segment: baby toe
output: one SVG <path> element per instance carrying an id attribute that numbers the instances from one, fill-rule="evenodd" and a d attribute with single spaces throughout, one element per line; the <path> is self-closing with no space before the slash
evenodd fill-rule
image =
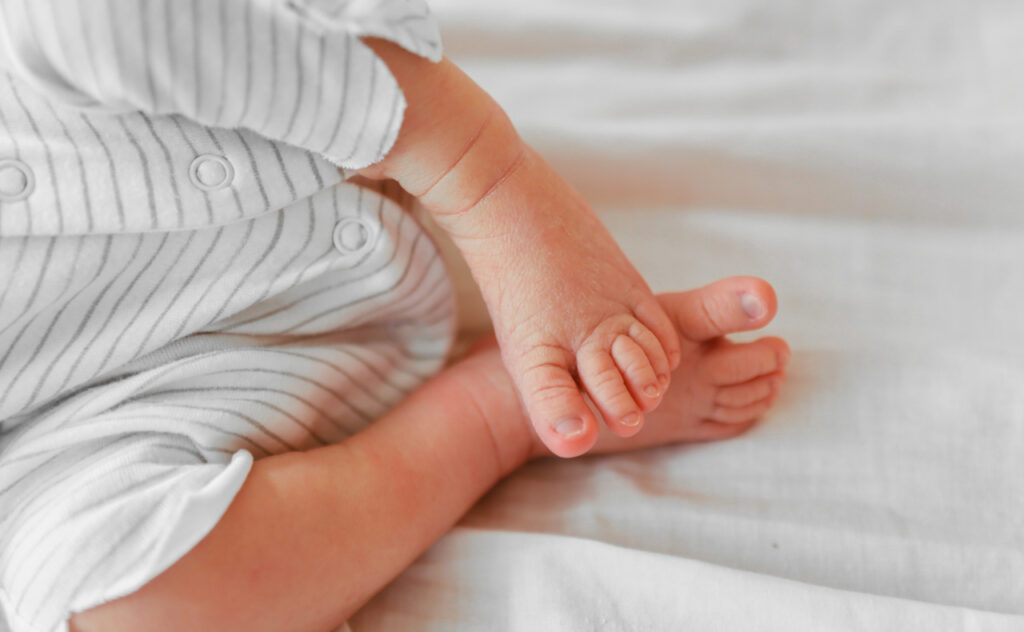
<path id="1" fill-rule="evenodd" d="M 748 405 L 735 407 L 725 406 L 719 405 L 715 406 L 709 418 L 720 423 L 730 424 L 749 423 L 759 418 L 770 409 L 775 399 L 775 395 L 773 394 L 763 399 Z"/>
<path id="2" fill-rule="evenodd" d="M 704 358 L 703 371 L 713 383 L 722 386 L 738 384 L 778 371 L 788 363 L 790 352 L 787 344 L 781 338 L 769 337 L 748 343 L 732 344 L 723 344 L 712 349 Z"/>
<path id="3" fill-rule="evenodd" d="M 740 407 L 749 405 L 770 397 L 779 389 L 783 377 L 777 372 L 767 375 L 758 377 L 744 383 L 722 387 L 718 391 L 714 399 L 714 405 L 732 407 Z"/>
<path id="4" fill-rule="evenodd" d="M 624 437 L 632 436 L 639 431 L 643 420 L 643 413 L 624 382 L 623 375 L 610 353 L 598 348 L 590 348 L 581 351 L 578 357 L 578 367 L 580 380 L 609 427 L 614 433 Z"/>
<path id="5" fill-rule="evenodd" d="M 638 323 L 630 330 L 630 334 L 646 351 L 658 375 L 664 378 L 663 388 L 667 386 L 669 373 L 679 366 L 682 354 L 679 336 L 672 320 L 659 300 L 656 299 L 636 306 L 635 313 L 643 325 Z"/>
<path id="6" fill-rule="evenodd" d="M 708 341 L 728 334 L 761 328 L 772 320 L 776 312 L 777 302 L 774 291 L 768 283 L 758 278 L 737 276 L 724 279 L 690 291 L 661 294 L 658 298 L 664 309 L 674 320 L 680 336 L 685 339 L 696 342 Z"/>
<path id="7" fill-rule="evenodd" d="M 635 403 L 645 412 L 652 410 L 657 406 L 668 382 L 666 377 L 664 384 L 659 378 L 655 365 L 651 360 L 647 350 L 640 345 L 635 338 L 621 334 L 614 341 L 611 348 L 611 355 L 623 378 L 624 383 L 630 392 Z M 668 365 L 662 353 L 663 375 L 667 375 Z M 654 335 L 647 332 L 652 339 Z"/>
<path id="8" fill-rule="evenodd" d="M 590 449 L 597 438 L 597 424 L 566 364 L 562 362 L 549 360 L 535 363 L 524 368 L 518 381 L 525 406 L 535 431 L 540 439 L 551 452 L 560 457 L 571 457 L 581 455 Z"/>

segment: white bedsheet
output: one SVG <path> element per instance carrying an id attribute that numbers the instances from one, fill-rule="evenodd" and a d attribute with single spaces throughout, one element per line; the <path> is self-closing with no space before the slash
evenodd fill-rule
<path id="1" fill-rule="evenodd" d="M 534 463 L 499 486 L 465 520 L 350 622 L 354 630 L 582 630 L 793 631 L 1024 630 L 1024 2 L 979 0 L 432 0 L 446 37 L 447 53 L 503 103 L 526 137 L 593 202 L 652 285 L 659 290 L 692 287 L 729 274 L 757 274 L 776 284 L 781 314 L 767 332 L 787 337 L 794 351 L 788 387 L 776 410 L 752 433 L 727 443 L 665 448 L 623 456 Z"/>

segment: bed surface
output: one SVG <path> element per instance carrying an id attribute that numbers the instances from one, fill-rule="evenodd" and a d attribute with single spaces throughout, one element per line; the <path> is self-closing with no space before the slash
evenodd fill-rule
<path id="1" fill-rule="evenodd" d="M 461 524 L 349 622 L 353 630 L 872 630 L 1024 630 L 1024 71 L 1024 4 L 978 0 L 722 0 L 528 0 L 512 3 L 434 0 L 450 56 L 502 103 L 524 135 L 592 202 L 655 290 L 690 288 L 729 274 L 756 274 L 776 285 L 781 312 L 767 333 L 786 337 L 794 350 L 786 393 L 762 425 L 741 439 L 715 444 L 669 447 L 630 455 L 534 463 L 497 487 Z"/>

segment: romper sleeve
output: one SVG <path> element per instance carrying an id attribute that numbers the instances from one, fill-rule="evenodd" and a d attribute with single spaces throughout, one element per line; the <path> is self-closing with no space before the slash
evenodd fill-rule
<path id="1" fill-rule="evenodd" d="M 67 632 L 69 615 L 134 592 L 190 551 L 217 523 L 244 482 L 253 462 L 250 451 L 212 452 L 168 424 L 165 430 L 129 430 L 147 417 L 134 418 L 107 414 L 68 423 L 62 430 L 0 442 L 6 457 L 0 465 L 0 609 L 12 632 Z M 150 418 L 165 411 L 151 405 L 125 407 Z"/>
<path id="2" fill-rule="evenodd" d="M 51 100 L 84 110 L 114 113 L 139 112 L 156 115 L 179 115 L 209 127 L 240 128 L 316 153 L 343 168 L 358 169 L 379 161 L 388 152 L 400 129 L 405 106 L 404 96 L 385 65 L 359 38 L 367 35 L 386 39 L 435 62 L 441 58 L 439 29 L 424 0 L 0 0 L 0 65 Z"/>

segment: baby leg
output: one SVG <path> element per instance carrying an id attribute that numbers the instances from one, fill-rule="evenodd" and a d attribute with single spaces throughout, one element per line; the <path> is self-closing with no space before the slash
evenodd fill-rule
<path id="1" fill-rule="evenodd" d="M 479 284 L 492 319 L 504 359 L 538 435 L 555 454 L 572 457 L 587 451 L 597 437 L 598 425 L 583 396 L 586 392 L 597 404 L 615 432 L 630 434 L 641 426 L 643 415 L 656 407 L 681 357 L 678 337 L 665 311 L 584 200 L 537 154 L 520 139 L 508 118 L 487 94 L 448 61 L 434 66 L 393 46 L 371 42 L 405 90 L 408 106 L 401 134 L 384 162 L 361 172 L 370 177 L 392 177 L 420 198 L 459 248 Z"/>

